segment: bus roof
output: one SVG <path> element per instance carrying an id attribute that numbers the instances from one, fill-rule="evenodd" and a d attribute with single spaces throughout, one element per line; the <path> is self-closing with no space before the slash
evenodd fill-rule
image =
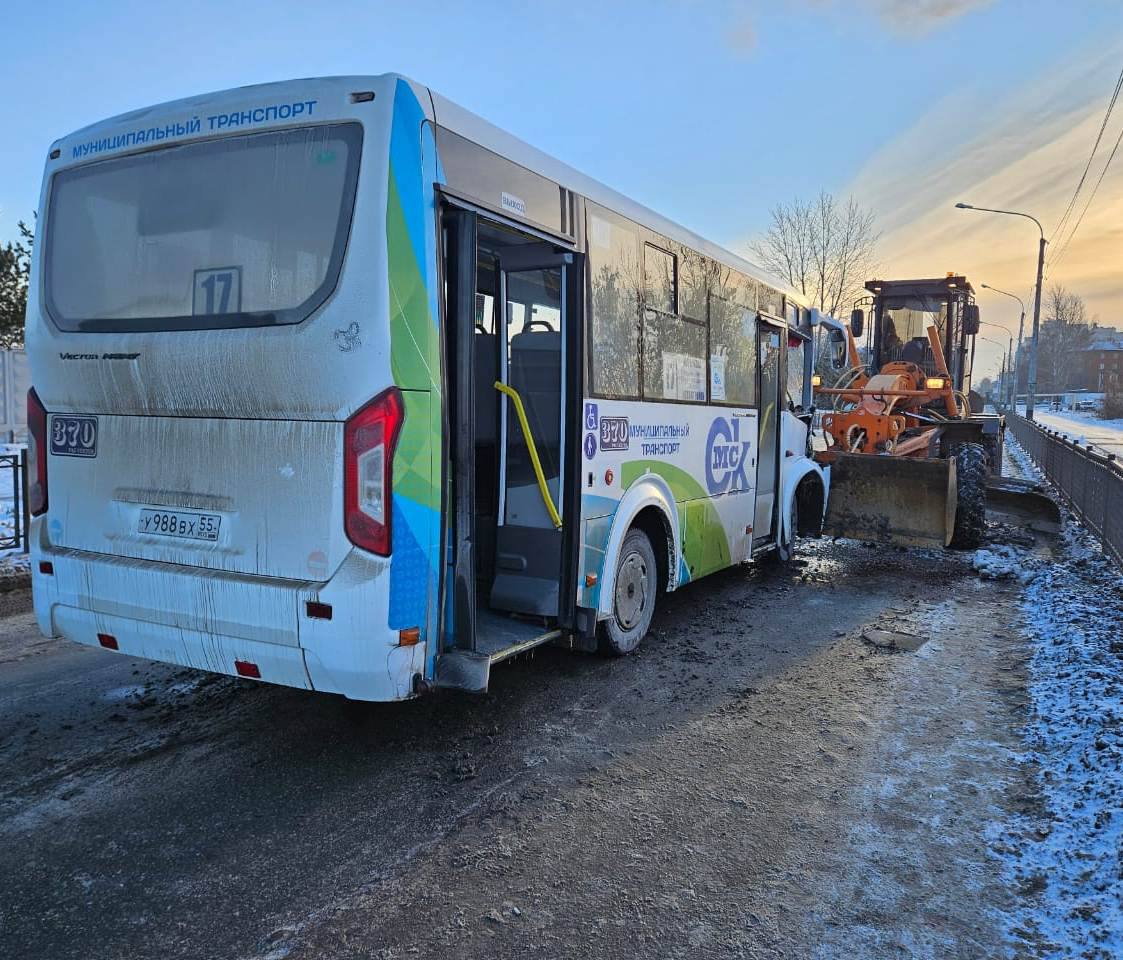
<path id="1" fill-rule="evenodd" d="M 712 242 L 560 161 L 446 98 L 430 88 L 436 123 L 528 169 L 545 177 L 598 204 L 726 265 L 767 283 L 805 307 L 809 305 L 788 283 L 777 278 L 758 265 Z"/>

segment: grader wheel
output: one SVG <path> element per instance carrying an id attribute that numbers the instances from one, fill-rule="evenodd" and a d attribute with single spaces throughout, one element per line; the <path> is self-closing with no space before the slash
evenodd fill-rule
<path id="1" fill-rule="evenodd" d="M 956 464 L 957 490 L 955 524 L 951 547 L 957 549 L 975 549 L 982 543 L 986 527 L 986 515 L 988 463 L 987 451 L 982 444 L 963 442 L 953 445 L 949 451 Z"/>

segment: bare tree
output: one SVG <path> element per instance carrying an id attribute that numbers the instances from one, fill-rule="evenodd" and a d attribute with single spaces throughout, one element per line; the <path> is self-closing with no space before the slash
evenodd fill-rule
<path id="1" fill-rule="evenodd" d="M 1092 338 L 1093 329 L 1088 317 L 1086 307 L 1081 297 L 1057 282 L 1048 290 L 1045 308 L 1045 318 L 1042 322 L 1039 337 L 1039 353 L 1038 362 L 1039 378 L 1038 389 L 1044 392 L 1060 392 L 1070 388 L 1088 386 L 1084 383 L 1085 373 L 1082 351 L 1086 349 Z"/>
<path id="2" fill-rule="evenodd" d="M 771 223 L 764 233 L 750 244 L 751 253 L 759 263 L 786 281 L 810 300 L 820 311 L 840 317 L 859 295 L 873 268 L 875 247 L 878 239 L 873 213 L 860 207 L 852 197 L 842 202 L 824 190 L 813 202 L 804 202 L 797 199 L 788 204 L 780 203 L 771 210 Z"/>

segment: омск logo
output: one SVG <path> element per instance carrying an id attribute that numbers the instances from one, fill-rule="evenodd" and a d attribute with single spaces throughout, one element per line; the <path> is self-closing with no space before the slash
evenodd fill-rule
<path id="1" fill-rule="evenodd" d="M 749 483 L 745 470 L 750 457 L 751 440 L 740 440 L 741 419 L 717 417 L 709 430 L 706 452 L 706 482 L 710 493 L 714 495 L 726 492 L 748 489 Z"/>

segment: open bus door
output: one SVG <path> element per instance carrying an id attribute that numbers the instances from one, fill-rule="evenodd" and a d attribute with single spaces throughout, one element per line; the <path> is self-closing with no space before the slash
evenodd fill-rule
<path id="1" fill-rule="evenodd" d="M 777 500 L 780 493 L 781 437 L 780 416 L 783 409 L 782 397 L 784 390 L 783 354 L 786 343 L 784 328 L 760 315 L 757 326 L 759 421 L 755 516 L 753 526 L 753 550 L 776 542 L 780 512 L 777 508 Z"/>
<path id="2" fill-rule="evenodd" d="M 576 417 L 580 399 L 582 263 L 580 255 L 468 210 L 448 207 L 444 221 L 448 416 L 451 498 L 448 623 L 438 670 L 438 684 L 476 690 L 486 689 L 490 665 L 529 648 L 559 638 L 573 623 L 576 595 L 577 524 L 580 502 Z"/>
<path id="3" fill-rule="evenodd" d="M 490 598 L 491 609 L 556 618 L 559 613 L 563 518 L 565 514 L 567 412 L 564 389 L 567 360 L 563 328 L 568 326 L 567 282 L 574 254 L 556 253 L 548 243 L 505 249 L 499 256 L 500 313 L 498 382 L 504 389 L 500 400 L 499 493 L 494 576 Z"/>

